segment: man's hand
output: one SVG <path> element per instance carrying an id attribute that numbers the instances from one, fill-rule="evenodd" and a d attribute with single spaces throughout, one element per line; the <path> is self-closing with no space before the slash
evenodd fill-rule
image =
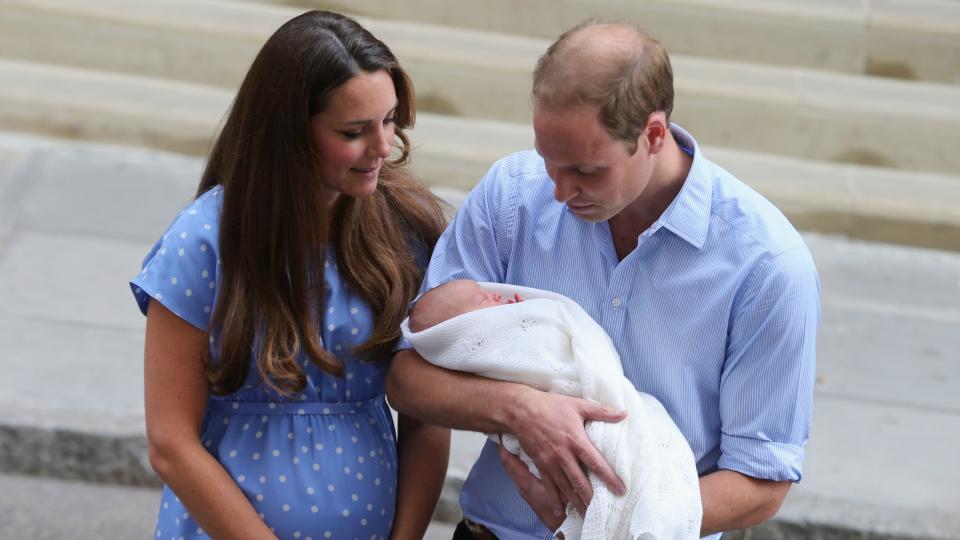
<path id="1" fill-rule="evenodd" d="M 503 446 L 499 446 L 499 454 L 505 470 L 517 486 L 520 493 L 541 520 L 551 531 L 555 531 L 563 522 L 565 518 L 565 506 L 559 498 L 557 490 L 555 486 L 548 487 L 533 475 L 519 458 L 506 450 Z"/>
<path id="2" fill-rule="evenodd" d="M 590 401 L 557 394 L 542 392 L 530 388 L 521 401 L 511 424 L 512 432 L 540 471 L 541 479 L 533 484 L 525 476 L 511 473 L 512 468 L 506 468 L 527 502 L 543 517 L 538 509 L 549 509 L 551 513 L 563 515 L 566 502 L 572 503 L 583 515 L 594 493 L 584 468 L 595 474 L 616 493 L 623 494 L 626 487 L 587 436 L 583 425 L 588 421 L 618 422 L 626 418 L 626 412 L 612 409 Z M 524 465 L 523 472 L 529 475 Z"/>

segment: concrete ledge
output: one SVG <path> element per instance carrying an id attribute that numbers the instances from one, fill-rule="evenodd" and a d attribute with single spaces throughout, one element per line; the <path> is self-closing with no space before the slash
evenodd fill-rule
<path id="1" fill-rule="evenodd" d="M 633 21 L 654 32 L 674 52 L 696 56 L 928 81 L 960 83 L 960 6 L 949 0 L 815 0 L 650 0 L 642 2 L 596 2 L 588 0 L 489 0 L 485 2 L 426 0 L 399 3 L 386 0 L 258 0 L 274 4 L 295 5 L 344 11 L 361 15 L 463 27 L 478 30 L 503 32 L 551 39 L 573 25 L 593 16 Z"/>
<path id="2" fill-rule="evenodd" d="M 0 124 L 7 130 L 30 132 L 65 138 L 102 141 L 149 147 L 196 155 L 207 152 L 215 129 L 233 98 L 230 92 L 216 88 L 55 66 L 0 60 Z"/>
<path id="3" fill-rule="evenodd" d="M 870 0 L 867 17 L 868 39 L 867 49 L 868 53 L 864 73 L 906 79 L 938 81 L 960 85 L 960 3 L 950 0 Z"/>
<path id="4" fill-rule="evenodd" d="M 130 144 L 199 155 L 205 155 L 217 126 L 232 99 L 231 91 L 203 86 L 28 63 L 0 60 L 0 128 L 83 140 Z M 802 228 L 863 238 L 960 251 L 960 209 L 953 201 L 960 200 L 960 180 L 956 177 L 816 162 L 706 146 L 708 155 L 770 198 Z M 532 147 L 532 129 L 516 124 L 422 114 L 412 136 L 415 146 L 412 169 L 429 184 L 470 190 L 495 160 L 511 152 Z"/>
<path id="5" fill-rule="evenodd" d="M 162 483 L 149 464 L 146 439 L 142 433 L 123 435 L 111 432 L 90 432 L 58 428 L 44 428 L 22 425 L 11 425 L 0 422 L 0 472 L 100 483 L 150 487 L 160 487 Z M 433 518 L 444 522 L 457 523 L 462 517 L 459 504 L 459 493 L 465 478 L 455 473 L 448 475 Z"/>
<path id="6" fill-rule="evenodd" d="M 29 1 L 0 0 L 0 57 L 220 86 L 235 90 L 260 47 L 271 33 L 287 20 L 299 14 L 302 9 L 210 0 L 171 0 L 160 3 L 153 2 L 45 0 Z M 361 22 L 395 51 L 415 82 L 420 109 L 438 113 L 509 118 L 528 118 L 529 77 L 537 57 L 546 48 L 543 40 L 520 37 L 498 36 L 488 40 L 486 34 L 413 23 L 365 19 Z"/>
<path id="7" fill-rule="evenodd" d="M 142 435 L 123 436 L 64 430 L 0 424 L 0 472 L 31 475 L 109 484 L 156 487 L 162 484 L 152 471 L 146 457 L 146 441 Z M 934 512 L 906 512 L 894 509 L 879 509 L 837 500 L 825 500 L 804 494 L 801 487 L 794 488 L 778 515 L 763 525 L 749 529 L 727 533 L 725 537 L 742 540 L 950 540 L 960 535 L 960 520 L 957 516 Z M 455 523 L 463 517 L 459 505 L 459 494 L 465 478 L 452 471 L 447 477 L 433 519 L 448 523 Z"/>
<path id="8" fill-rule="evenodd" d="M 674 54 L 677 93 L 676 120 L 694 130 L 703 143 L 812 159 L 954 174 L 960 167 L 960 109 L 960 86 L 912 83 L 791 68 L 702 59 Z M 161 4 L 98 0 L 79 3 L 68 0 L 40 0 L 32 2 L 5 0 L 7 5 L 0 15 L 0 49 L 11 58 L 235 88 L 262 41 L 283 21 L 299 12 L 295 9 L 241 2 L 173 0 Z M 362 22 L 395 49 L 416 82 L 421 111 L 526 123 L 530 118 L 529 95 L 530 73 L 537 57 L 546 48 L 547 40 L 365 18 Z"/>
<path id="9" fill-rule="evenodd" d="M 884 168 L 834 164 L 710 146 L 705 146 L 704 151 L 712 159 L 772 200 L 800 229 L 843 234 L 857 238 L 960 251 L 960 209 L 952 202 L 960 199 L 960 179 L 951 176 L 890 170 Z M 531 128 L 515 124 L 423 115 L 412 137 L 419 143 L 411 164 L 426 180 L 469 190 L 495 160 L 511 152 L 532 148 L 533 134 Z"/>
<path id="10" fill-rule="evenodd" d="M 915 509 L 909 511 L 891 506 L 866 507 L 836 498 L 825 497 L 805 492 L 803 483 L 792 489 L 781 511 L 774 520 L 746 531 L 739 531 L 731 537 L 746 540 L 771 540 L 789 538 L 817 539 L 904 540 L 920 538 L 945 540 L 955 538 L 960 534 L 960 516 L 931 510 Z"/>
<path id="11" fill-rule="evenodd" d="M 91 432 L 82 432 L 65 429 L 50 429 L 0 424 L 0 471 L 106 483 L 113 483 L 138 486 L 157 486 L 161 484 L 148 463 L 146 438 L 141 435 L 121 436 Z"/>

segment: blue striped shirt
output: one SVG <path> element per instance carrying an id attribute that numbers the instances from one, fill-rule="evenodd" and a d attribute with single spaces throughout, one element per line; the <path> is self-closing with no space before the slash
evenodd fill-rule
<path id="1" fill-rule="evenodd" d="M 670 127 L 678 143 L 693 156 L 692 167 L 680 192 L 661 217 L 639 237 L 637 247 L 621 261 L 617 256 L 608 223 L 585 223 L 552 198 L 553 184 L 536 152 L 515 153 L 497 162 L 472 192 L 436 246 L 422 290 L 427 290 L 451 279 L 466 278 L 548 289 L 575 299 L 609 334 L 619 352 L 625 373 L 637 389 L 658 397 L 690 443 L 701 475 L 720 469 L 731 469 L 759 479 L 800 481 L 804 446 L 810 430 L 815 361 L 815 336 L 819 318 L 819 282 L 812 258 L 800 235 L 771 203 L 704 156 L 690 134 L 675 126 Z M 525 503 L 502 468 L 495 446 L 488 441 L 462 489 L 461 504 L 466 516 L 489 527 L 501 539 L 550 538 L 550 533 Z"/>

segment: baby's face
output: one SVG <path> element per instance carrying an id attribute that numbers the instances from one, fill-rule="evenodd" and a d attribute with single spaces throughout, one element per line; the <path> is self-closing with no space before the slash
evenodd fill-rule
<path id="1" fill-rule="evenodd" d="M 477 282 L 466 280 L 459 280 L 451 285 L 452 290 L 451 293 L 458 299 L 456 303 L 460 305 L 464 313 L 480 309 L 509 303 L 509 300 L 496 292 L 481 288 Z"/>
<path id="2" fill-rule="evenodd" d="M 477 281 L 463 279 L 448 282 L 426 293 L 413 308 L 410 318 L 410 329 L 415 332 L 419 332 L 455 317 L 481 309 L 519 302 L 523 300 L 518 294 L 514 294 L 513 298 L 506 298 L 497 292 L 481 288 Z"/>

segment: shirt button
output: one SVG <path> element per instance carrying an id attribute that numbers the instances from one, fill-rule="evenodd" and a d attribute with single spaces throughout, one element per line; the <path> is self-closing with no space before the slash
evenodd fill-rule
<path id="1" fill-rule="evenodd" d="M 619 298 L 614 298 L 612 301 L 612 306 L 615 308 L 620 307 L 622 303 L 621 299 Z"/>

